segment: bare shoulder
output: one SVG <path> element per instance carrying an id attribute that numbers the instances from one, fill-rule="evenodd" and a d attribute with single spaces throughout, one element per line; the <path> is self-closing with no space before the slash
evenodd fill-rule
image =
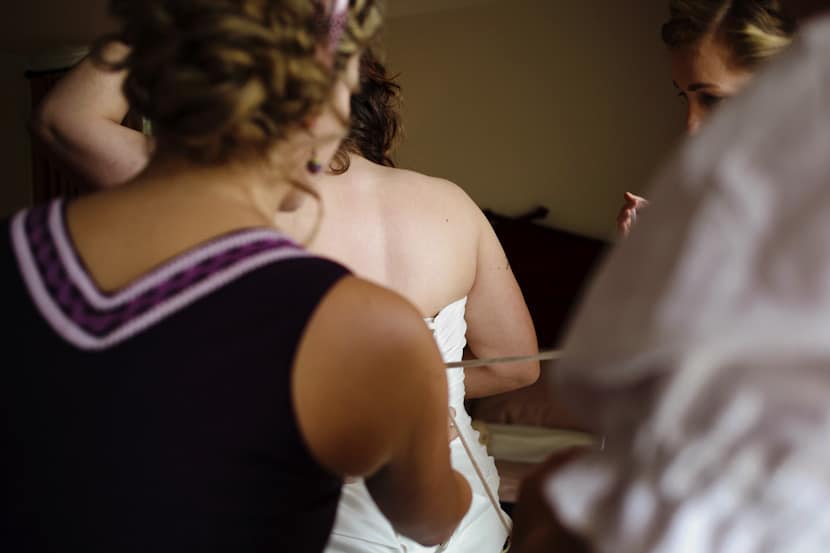
<path id="1" fill-rule="evenodd" d="M 447 179 L 432 176 L 406 169 L 383 167 L 377 167 L 379 187 L 392 204 L 411 215 L 418 215 L 421 221 L 454 223 L 453 232 L 459 237 L 465 234 L 462 229 L 475 230 L 482 216 L 481 210 L 462 187 Z"/>
<path id="2" fill-rule="evenodd" d="M 414 413 L 418 413 L 424 394 L 444 378 L 440 356 L 427 328 L 415 307 L 395 293 L 355 277 L 346 277 L 334 286 L 321 303 L 310 321 L 295 358 L 293 388 L 298 420 L 302 432 L 318 460 L 337 474 L 368 475 L 385 463 L 403 438 L 401 431 L 409 426 Z"/>
<path id="3" fill-rule="evenodd" d="M 476 208 L 475 204 L 461 186 L 447 179 L 428 175 L 411 170 L 398 168 L 384 168 L 390 179 L 398 185 L 406 190 L 408 194 L 424 197 L 430 200 L 440 200 L 446 202 L 452 202 L 453 207 L 462 207 L 466 209 Z"/>

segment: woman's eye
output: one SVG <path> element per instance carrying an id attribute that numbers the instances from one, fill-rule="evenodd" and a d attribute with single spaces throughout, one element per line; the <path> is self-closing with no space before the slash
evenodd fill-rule
<path id="1" fill-rule="evenodd" d="M 700 98 L 701 104 L 707 108 L 712 108 L 716 106 L 725 99 L 724 97 L 708 94 L 702 94 Z"/>
<path id="2" fill-rule="evenodd" d="M 678 92 L 677 95 L 681 100 L 684 104 L 688 103 L 688 98 L 685 92 Z"/>

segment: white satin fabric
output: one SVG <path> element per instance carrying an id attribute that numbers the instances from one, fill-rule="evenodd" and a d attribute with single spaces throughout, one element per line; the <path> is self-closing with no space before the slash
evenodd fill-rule
<path id="1" fill-rule="evenodd" d="M 359 480 L 344 486 L 335 524 L 326 553 L 421 553 L 434 552 L 437 547 L 425 547 L 397 533 L 375 505 L 363 481 Z M 499 553 L 507 535 L 459 439 L 455 439 L 450 445 L 452 466 L 466 477 L 473 491 L 471 507 L 447 545 L 446 553 Z M 488 485 L 497 498 L 499 479 L 493 458 L 488 455 L 485 447 L 478 442 L 479 434 L 471 427 L 471 419 L 464 407 L 464 369 L 447 369 L 449 403 L 455 410 L 458 429 L 471 447 L 476 462 L 484 475 Z M 436 317 L 424 320 L 432 331 L 445 362 L 461 361 L 466 342 L 466 323 L 465 319 L 466 297 L 443 308 Z"/>

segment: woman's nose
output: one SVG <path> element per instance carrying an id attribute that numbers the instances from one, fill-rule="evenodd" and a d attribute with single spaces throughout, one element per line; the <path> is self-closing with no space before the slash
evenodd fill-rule
<path id="1" fill-rule="evenodd" d="M 697 133 L 704 118 L 704 113 L 701 109 L 690 102 L 687 109 L 686 122 L 686 130 L 689 135 L 693 135 Z"/>

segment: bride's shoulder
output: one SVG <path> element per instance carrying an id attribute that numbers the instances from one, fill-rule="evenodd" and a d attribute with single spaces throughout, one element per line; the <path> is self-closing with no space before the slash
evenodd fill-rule
<path id="1" fill-rule="evenodd" d="M 384 169 L 386 182 L 393 186 L 396 193 L 412 205 L 425 205 L 433 206 L 439 203 L 458 214 L 479 209 L 461 185 L 447 179 L 428 175 L 408 169 L 388 167 Z"/>

